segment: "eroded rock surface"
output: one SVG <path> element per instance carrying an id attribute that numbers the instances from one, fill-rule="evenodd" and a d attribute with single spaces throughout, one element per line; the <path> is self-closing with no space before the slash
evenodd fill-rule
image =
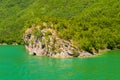
<path id="1" fill-rule="evenodd" d="M 45 56 L 43 55 L 56 58 L 67 58 L 78 57 L 87 56 L 91 56 L 92 54 L 85 52 L 80 52 L 78 48 L 71 44 L 70 42 L 59 38 L 56 33 L 55 30 L 48 28 L 42 28 L 41 30 L 41 26 L 37 26 L 33 25 L 32 27 L 27 29 L 24 35 L 24 40 L 26 49 L 28 50 L 30 54 L 40 56 Z M 43 23 L 43 26 L 47 26 L 47 24 Z"/>

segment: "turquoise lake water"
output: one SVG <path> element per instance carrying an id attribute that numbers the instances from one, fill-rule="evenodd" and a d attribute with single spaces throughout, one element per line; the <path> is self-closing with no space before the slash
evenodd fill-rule
<path id="1" fill-rule="evenodd" d="M 0 46 L 0 80 L 120 80 L 120 50 L 115 50 L 107 52 L 97 57 L 89 58 L 82 58 L 64 59 L 57 59 L 45 57 L 30 56 L 27 52 L 23 46 Z"/>

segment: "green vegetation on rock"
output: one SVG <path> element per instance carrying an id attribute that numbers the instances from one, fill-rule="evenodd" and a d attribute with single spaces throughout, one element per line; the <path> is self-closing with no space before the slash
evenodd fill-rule
<path id="1" fill-rule="evenodd" d="M 101 49 L 109 49 L 120 48 L 120 4 L 119 6 L 120 2 L 119 0 L 72 0 L 24 0 L 17 1 L 19 0 L 0 0 L 0 43 L 6 43 L 11 44 L 16 42 L 17 43 L 22 44 L 23 42 L 23 35 L 25 30 L 30 27 L 34 24 L 37 25 L 41 25 L 43 21 L 47 23 L 47 27 L 49 27 L 57 31 L 58 36 L 63 39 L 70 41 L 72 44 L 76 45 L 79 49 L 88 51 L 92 53 L 94 52 L 98 52 L 100 48 Z M 40 32 L 41 31 L 33 31 L 35 32 L 34 34 L 41 37 L 42 36 Z M 42 29 L 46 26 L 41 26 L 40 29 Z M 49 35 L 49 34 L 50 33 L 46 34 Z M 52 25 L 54 26 L 49 26 Z"/>

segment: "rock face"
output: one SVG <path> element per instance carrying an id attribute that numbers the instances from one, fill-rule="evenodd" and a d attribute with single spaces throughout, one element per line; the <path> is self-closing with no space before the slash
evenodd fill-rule
<path id="1" fill-rule="evenodd" d="M 29 54 L 40 56 L 45 56 L 43 55 L 56 58 L 66 58 L 79 57 L 88 56 L 92 56 L 92 54 L 85 52 L 80 52 L 78 48 L 71 44 L 70 42 L 59 38 L 56 33 L 55 30 L 48 28 L 42 28 L 41 30 L 41 26 L 37 26 L 33 25 L 30 29 L 29 27 L 25 32 L 24 37 L 25 46 L 26 48 L 29 52 Z M 43 26 L 47 26 L 47 24 L 45 23 L 43 23 Z"/>

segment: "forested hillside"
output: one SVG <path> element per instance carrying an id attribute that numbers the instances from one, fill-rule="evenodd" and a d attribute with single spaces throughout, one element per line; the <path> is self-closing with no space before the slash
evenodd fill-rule
<path id="1" fill-rule="evenodd" d="M 6 43 L 11 44 L 15 42 L 16 42 L 22 45 L 23 41 L 22 37 L 25 29 L 31 25 L 34 24 L 38 25 L 41 21 L 48 23 L 52 22 L 53 23 L 58 25 L 55 29 L 57 32 L 59 37 L 65 39 L 69 41 L 73 44 L 79 47 L 79 49 L 83 49 L 90 52 L 97 51 L 100 49 L 104 49 L 109 48 L 109 49 L 120 48 L 120 1 L 118 0 L 28 0 L 0 0 L 0 43 Z"/>

